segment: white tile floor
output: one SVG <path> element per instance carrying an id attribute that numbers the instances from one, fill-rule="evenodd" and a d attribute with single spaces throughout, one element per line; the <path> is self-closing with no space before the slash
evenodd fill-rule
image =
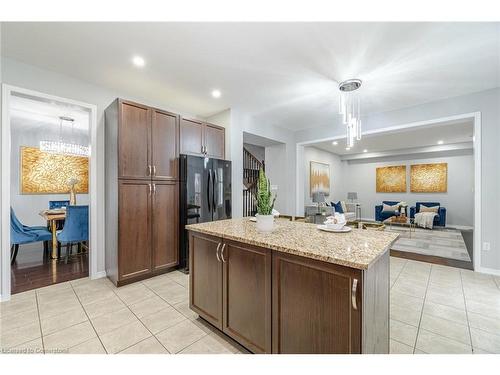
<path id="1" fill-rule="evenodd" d="M 2 353 L 246 353 L 245 349 L 201 320 L 188 307 L 187 276 L 179 272 L 174 272 L 116 289 L 107 279 L 92 280 L 81 279 L 14 295 L 11 301 L 0 304 L 0 345 Z M 391 258 L 391 353 L 500 353 L 500 278 L 479 274 L 469 271 L 395 258 Z"/>

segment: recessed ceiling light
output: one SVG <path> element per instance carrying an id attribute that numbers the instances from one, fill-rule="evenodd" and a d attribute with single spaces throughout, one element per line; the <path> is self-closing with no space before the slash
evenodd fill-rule
<path id="1" fill-rule="evenodd" d="M 445 142 L 443 140 L 439 140 L 437 143 L 439 145 L 441 145 Z"/>
<path id="2" fill-rule="evenodd" d="M 365 153 L 369 151 L 366 149 L 363 150 L 364 154 Z"/>
<path id="3" fill-rule="evenodd" d="M 220 90 L 214 89 L 216 90 L 213 90 L 211 94 L 212 96 L 212 97 L 216 98 L 220 98 L 221 97 L 221 93 Z"/>
<path id="4" fill-rule="evenodd" d="M 352 148 L 348 147 L 345 147 L 347 148 L 344 150 L 348 151 Z"/>
<path id="5" fill-rule="evenodd" d="M 339 144 L 338 143 L 337 141 L 333 141 L 332 144 L 333 145 L 335 146 Z"/>
<path id="6" fill-rule="evenodd" d="M 139 67 L 143 67 L 145 65 L 145 61 L 142 57 L 138 56 L 134 56 L 132 60 L 133 64 Z"/>

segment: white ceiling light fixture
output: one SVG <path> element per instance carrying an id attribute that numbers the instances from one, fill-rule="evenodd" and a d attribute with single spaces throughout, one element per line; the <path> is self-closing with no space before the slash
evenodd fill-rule
<path id="1" fill-rule="evenodd" d="M 132 59 L 133 64 L 136 66 L 140 67 L 144 67 L 145 65 L 145 60 L 140 56 L 134 56 Z"/>
<path id="2" fill-rule="evenodd" d="M 335 146 L 339 144 L 338 143 L 337 141 L 333 141 L 332 144 L 333 145 Z"/>
<path id="3" fill-rule="evenodd" d="M 350 147 L 346 147 L 345 149 L 346 151 L 350 151 L 351 148 Z"/>
<path id="4" fill-rule="evenodd" d="M 61 116 L 59 118 L 60 122 L 59 137 L 59 141 L 49 140 L 43 140 L 39 142 L 39 147 L 40 151 L 51 153 L 69 155 L 86 157 L 90 156 L 90 147 L 79 144 L 62 141 L 62 130 L 63 122 L 67 122 L 71 123 L 71 133 L 73 134 L 74 119 L 69 117 Z"/>
<path id="5" fill-rule="evenodd" d="M 366 149 L 364 149 L 363 152 L 366 153 L 369 151 Z"/>
<path id="6" fill-rule="evenodd" d="M 361 140 L 361 134 L 360 103 L 359 92 L 355 92 L 361 87 L 362 81 L 359 79 L 350 79 L 340 83 L 339 86 L 340 93 L 339 108 L 339 112 L 342 116 L 343 123 L 346 125 L 347 137 L 347 146 L 351 148 L 354 144 L 354 140 Z"/>
<path id="7" fill-rule="evenodd" d="M 440 140 L 436 143 L 439 145 L 445 144 L 444 143 L 444 141 L 442 140 Z"/>
<path id="8" fill-rule="evenodd" d="M 211 93 L 212 97 L 216 98 L 220 98 L 221 96 L 221 91 L 216 89 L 214 89 Z"/>

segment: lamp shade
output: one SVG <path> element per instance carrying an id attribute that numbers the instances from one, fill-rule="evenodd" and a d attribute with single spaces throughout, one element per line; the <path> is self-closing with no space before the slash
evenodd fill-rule
<path id="1" fill-rule="evenodd" d="M 325 201 L 325 194 L 321 192 L 315 192 L 317 193 L 313 193 L 312 197 L 312 201 L 315 203 L 324 203 Z"/>
<path id="2" fill-rule="evenodd" d="M 357 192 L 348 192 L 347 195 L 347 199 L 352 200 L 356 200 L 358 199 Z"/>

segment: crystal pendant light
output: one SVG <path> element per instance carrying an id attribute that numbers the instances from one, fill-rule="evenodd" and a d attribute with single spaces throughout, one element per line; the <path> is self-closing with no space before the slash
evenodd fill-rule
<path id="1" fill-rule="evenodd" d="M 62 116 L 60 116 L 59 141 L 47 140 L 40 141 L 39 146 L 40 150 L 45 152 L 77 156 L 81 156 L 88 157 L 90 154 L 90 147 L 74 143 L 63 142 L 62 137 L 62 130 L 63 122 L 71 122 L 71 134 L 73 134 L 74 120 L 73 118 Z"/>
<path id="2" fill-rule="evenodd" d="M 346 125 L 346 129 L 347 147 L 353 147 L 355 139 L 360 141 L 361 136 L 360 100 L 359 94 L 356 90 L 360 88 L 362 81 L 358 79 L 350 79 L 340 83 L 339 86 L 340 93 L 339 108 L 339 112 L 342 116 L 343 123 Z"/>

